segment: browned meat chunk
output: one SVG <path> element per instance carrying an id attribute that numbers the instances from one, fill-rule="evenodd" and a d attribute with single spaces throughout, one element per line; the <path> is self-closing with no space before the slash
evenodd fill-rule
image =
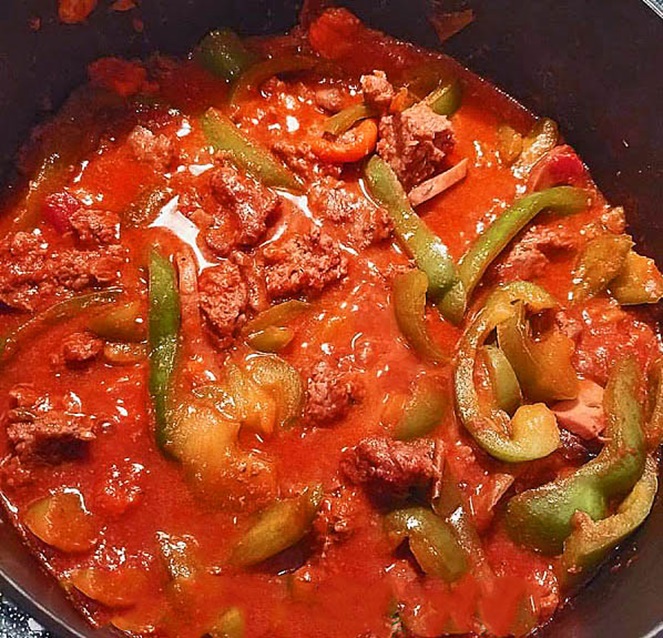
<path id="1" fill-rule="evenodd" d="M 391 234 L 393 227 L 391 220 L 385 209 L 376 206 L 365 198 L 348 189 L 342 181 L 329 180 L 312 187 L 309 193 L 309 205 L 316 214 L 337 224 L 342 224 L 347 228 L 349 238 L 354 245 L 363 248 L 388 238 Z"/>
<path id="2" fill-rule="evenodd" d="M 59 253 L 49 251 L 48 245 L 37 235 L 23 232 L 19 232 L 0 242 L 0 304 L 16 309 L 31 311 L 38 307 L 41 297 L 72 291 L 81 291 L 92 286 L 113 284 L 119 280 L 121 267 L 125 260 L 125 250 L 119 246 L 102 247 L 97 250 L 67 250 Z"/>
<path id="3" fill-rule="evenodd" d="M 392 100 L 395 96 L 395 92 L 384 71 L 376 70 L 371 74 L 363 75 L 360 80 L 365 102 L 368 106 L 374 107 L 380 111 L 386 112 L 389 108 Z"/>
<path id="4" fill-rule="evenodd" d="M 436 114 L 427 104 L 420 102 L 400 113 L 381 117 L 379 129 L 380 139 L 377 145 L 378 154 L 390 164 L 404 186 L 408 190 L 442 169 L 447 155 L 455 145 L 452 126 L 447 117 Z"/>
<path id="5" fill-rule="evenodd" d="M 315 294 L 321 292 L 325 286 L 342 278 L 347 274 L 348 263 L 346 257 L 330 237 L 314 227 L 306 234 L 291 235 L 278 243 L 267 246 L 263 252 L 266 267 L 266 283 L 268 293 L 272 299 L 302 294 Z"/>
<path id="6" fill-rule="evenodd" d="M 33 420 L 19 421 L 8 426 L 7 431 L 9 441 L 13 448 L 15 454 L 22 462 L 35 463 L 56 464 L 62 461 L 80 457 L 86 443 L 96 438 L 89 425 L 85 425 L 73 417 L 60 412 L 54 411 L 46 414 L 37 416 Z"/>
<path id="7" fill-rule="evenodd" d="M 110 211 L 80 208 L 70 216 L 70 222 L 75 234 L 80 242 L 85 245 L 105 245 L 117 243 L 120 238 L 120 220 L 118 215 Z"/>
<path id="8" fill-rule="evenodd" d="M 341 419 L 347 414 L 352 405 L 358 402 L 361 398 L 361 387 L 355 374 L 350 371 L 343 370 L 337 362 L 332 363 L 325 359 L 315 365 L 307 383 L 307 401 L 305 411 L 305 417 L 315 425 L 325 425 Z"/>
<path id="9" fill-rule="evenodd" d="M 533 226 L 518 240 L 496 266 L 496 270 L 500 278 L 511 280 L 519 279 L 524 280 L 531 280 L 542 276 L 550 262 L 577 249 L 579 238 L 567 228 L 561 225 L 555 228 L 547 226 Z"/>
<path id="10" fill-rule="evenodd" d="M 64 360 L 67 364 L 74 366 L 92 361 L 103 351 L 103 341 L 99 338 L 88 332 L 77 332 L 71 334 L 63 340 L 62 349 Z"/>
<path id="11" fill-rule="evenodd" d="M 233 244 L 243 246 L 254 246 L 266 232 L 268 220 L 279 210 L 279 199 L 274 192 L 249 176 L 241 173 L 232 164 L 224 164 L 214 171 L 210 183 L 213 194 L 222 207 L 221 214 L 214 217 L 223 217 L 229 213 L 236 218 L 236 230 Z"/>
<path id="12" fill-rule="evenodd" d="M 19 384 L 10 391 L 10 408 L 4 420 L 8 439 L 12 451 L 14 469 L 21 471 L 29 471 L 30 466 L 42 464 L 56 464 L 66 460 L 78 458 L 84 453 L 86 445 L 95 438 L 91 421 L 79 415 L 68 414 L 66 411 L 53 408 L 50 398 L 39 396 L 33 388 L 25 384 Z"/>
<path id="13" fill-rule="evenodd" d="M 140 161 L 153 163 L 156 170 L 162 171 L 169 165 L 173 155 L 172 142 L 166 135 L 161 134 L 155 135 L 151 130 L 139 125 L 132 130 L 127 139 L 129 145 L 136 159 Z"/>
<path id="14" fill-rule="evenodd" d="M 396 498 L 405 498 L 415 489 L 427 488 L 436 476 L 437 470 L 434 461 L 434 444 L 429 441 L 416 441 L 409 443 L 384 438 L 368 437 L 359 442 L 355 447 L 347 452 L 341 462 L 340 471 L 354 484 L 364 485 L 375 496 L 390 496 Z"/>
<path id="15" fill-rule="evenodd" d="M 238 266 L 231 261 L 225 261 L 216 266 L 205 270 L 199 280 L 200 305 L 204 314 L 218 336 L 224 338 L 230 338 L 235 331 L 245 321 L 245 312 L 248 302 L 248 289 Z"/>

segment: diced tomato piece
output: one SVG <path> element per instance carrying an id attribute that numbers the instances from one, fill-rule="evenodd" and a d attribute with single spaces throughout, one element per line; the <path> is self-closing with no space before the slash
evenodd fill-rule
<path id="1" fill-rule="evenodd" d="M 91 63 L 88 68 L 88 74 L 92 83 L 111 90 L 123 97 L 134 95 L 149 86 L 146 69 L 138 62 L 111 57 L 105 57 Z"/>
<path id="2" fill-rule="evenodd" d="M 554 186 L 567 185 L 581 187 L 586 186 L 589 179 L 587 169 L 573 149 L 567 145 L 562 145 L 554 148 L 545 155 L 533 168 L 529 176 L 528 185 L 529 190 L 536 191 L 543 190 Z"/>
<path id="3" fill-rule="evenodd" d="M 45 199 L 42 210 L 42 214 L 45 220 L 53 226 L 59 233 L 63 234 L 71 229 L 70 216 L 81 207 L 79 200 L 66 191 L 49 194 Z"/>
<path id="4" fill-rule="evenodd" d="M 356 48 L 357 38 L 357 33 L 366 29 L 359 19 L 346 9 L 342 8 L 333 8 L 326 11 L 312 23 L 309 29 L 309 41 L 312 47 L 322 56 L 329 59 L 340 59 L 347 55 Z"/>

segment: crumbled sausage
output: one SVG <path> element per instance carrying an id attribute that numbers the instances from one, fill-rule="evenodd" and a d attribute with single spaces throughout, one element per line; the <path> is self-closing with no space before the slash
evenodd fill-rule
<path id="1" fill-rule="evenodd" d="M 344 225 L 347 229 L 349 238 L 353 244 L 359 248 L 363 248 L 388 238 L 391 234 L 393 225 L 387 211 L 347 188 L 344 182 L 335 180 L 329 180 L 313 185 L 309 192 L 309 205 L 316 214 L 337 224 Z"/>
<path id="2" fill-rule="evenodd" d="M 415 489 L 427 488 L 437 475 L 436 465 L 434 461 L 434 444 L 429 441 L 420 440 L 412 442 L 397 441 L 386 438 L 368 437 L 359 442 L 356 446 L 347 452 L 340 464 L 341 471 L 352 483 L 365 486 L 373 496 L 390 496 L 396 498 L 405 498 Z"/>
<path id="3" fill-rule="evenodd" d="M 425 102 L 420 102 L 398 114 L 386 115 L 381 118 L 379 129 L 380 138 L 377 145 L 378 154 L 390 164 L 404 186 L 408 190 L 439 171 L 443 166 L 446 157 L 455 144 L 452 125 L 446 116 L 438 115 Z"/>
<path id="4" fill-rule="evenodd" d="M 53 411 L 46 414 L 37 416 L 32 420 L 20 421 L 13 423 L 7 427 L 8 439 L 17 457 L 25 462 L 35 462 L 49 464 L 56 464 L 62 461 L 79 457 L 86 443 L 90 442 L 95 436 L 89 424 L 83 424 L 73 417 L 57 411 Z"/>
<path id="5" fill-rule="evenodd" d="M 217 335 L 222 338 L 229 338 L 243 324 L 248 301 L 248 289 L 238 266 L 230 261 L 223 261 L 219 265 L 205 270 L 199 278 L 200 307 Z"/>
<path id="6" fill-rule="evenodd" d="M 119 242 L 120 236 L 120 218 L 115 212 L 93 209 L 78 208 L 69 218 L 72 227 L 79 242 L 84 245 L 107 245 Z"/>
<path id="7" fill-rule="evenodd" d="M 533 226 L 525 232 L 523 236 L 513 244 L 509 251 L 505 254 L 495 266 L 495 271 L 501 279 L 513 280 L 518 279 L 528 281 L 542 276 L 546 270 L 549 263 L 560 256 L 567 255 L 578 248 L 579 237 L 575 235 L 566 227 L 559 225 L 558 227 L 542 226 Z"/>
<path id="8" fill-rule="evenodd" d="M 102 247 L 97 250 L 67 250 L 60 252 L 50 252 L 47 245 L 40 236 L 32 233 L 19 232 L 0 241 L 0 303 L 15 309 L 31 311 L 38 307 L 42 297 L 70 291 L 80 291 L 92 286 L 113 284 L 119 280 L 121 267 L 125 260 L 125 250 L 119 246 Z"/>
<path id="9" fill-rule="evenodd" d="M 139 125 L 132 130 L 127 139 L 130 148 L 135 158 L 142 162 L 148 162 L 152 163 L 157 171 L 164 171 L 168 166 L 173 156 L 172 140 L 164 134 L 155 135 L 151 130 L 143 126 Z"/>
<path id="10" fill-rule="evenodd" d="M 87 418 L 77 414 L 70 414 L 63 410 L 54 408 L 51 399 L 47 396 L 40 396 L 33 387 L 25 384 L 19 384 L 10 390 L 10 409 L 5 416 L 4 420 L 13 463 L 9 468 L 19 473 L 29 473 L 29 468 L 35 465 L 46 464 L 57 464 L 63 461 L 78 458 L 85 452 L 87 444 L 95 438 L 92 422 Z"/>
<path id="11" fill-rule="evenodd" d="M 365 102 L 368 106 L 374 107 L 383 113 L 388 110 L 392 101 L 395 96 L 394 88 L 388 80 L 384 71 L 376 70 L 371 74 L 363 75 L 360 80 Z"/>
<path id="12" fill-rule="evenodd" d="M 343 370 L 338 363 L 324 359 L 316 363 L 307 382 L 307 401 L 305 409 L 305 418 L 317 425 L 326 425 L 343 418 L 348 412 L 352 405 L 358 402 L 361 398 L 361 388 L 355 374 L 350 371 Z"/>
<path id="13" fill-rule="evenodd" d="M 90 333 L 86 332 L 77 332 L 71 334 L 63 340 L 62 349 L 64 360 L 68 365 L 74 366 L 92 361 L 102 352 L 104 343 L 101 339 Z"/>
<path id="14" fill-rule="evenodd" d="M 328 285 L 342 278 L 347 274 L 348 260 L 334 241 L 315 227 L 306 234 L 294 234 L 277 243 L 267 246 L 263 252 L 266 268 L 266 284 L 268 293 L 272 299 L 303 294 L 315 294 L 320 292 Z"/>
<path id="15" fill-rule="evenodd" d="M 268 222 L 279 209 L 279 199 L 275 193 L 248 175 L 240 173 L 232 164 L 223 164 L 212 173 L 210 184 L 213 194 L 222 207 L 220 218 L 226 216 L 230 213 L 236 217 L 236 229 L 233 243 L 242 246 L 253 246 L 259 241 L 266 231 Z"/>

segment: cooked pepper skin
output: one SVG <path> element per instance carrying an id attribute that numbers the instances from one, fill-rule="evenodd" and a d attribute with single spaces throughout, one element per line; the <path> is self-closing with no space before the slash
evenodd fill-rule
<path id="1" fill-rule="evenodd" d="M 157 442 L 162 451 L 166 451 L 171 440 L 170 423 L 170 394 L 179 346 L 179 332 L 181 319 L 179 295 L 175 269 L 171 262 L 154 249 L 149 257 L 149 286 L 148 290 L 149 302 L 148 329 L 149 353 L 149 388 L 153 403 L 156 425 L 155 433 Z"/>
<path id="2" fill-rule="evenodd" d="M 579 575 L 586 575 L 588 571 L 597 566 L 607 555 L 614 548 L 642 524 L 651 511 L 658 488 L 657 463 L 648 456 L 642 477 L 638 480 L 633 489 L 619 506 L 615 514 L 599 521 L 593 521 L 586 513 L 578 513 L 573 523 L 573 530 L 564 543 L 564 551 L 562 557 L 562 573 L 565 581 L 576 580 Z"/>
<path id="3" fill-rule="evenodd" d="M 535 312 L 555 306 L 555 302 L 545 290 L 531 283 L 518 281 L 498 288 L 488 299 L 466 330 L 459 344 L 454 381 L 458 412 L 463 424 L 483 450 L 495 458 L 507 462 L 521 462 L 542 458 L 553 452 L 559 444 L 559 432 L 554 415 L 544 404 L 526 405 L 519 407 L 510 422 L 507 413 L 489 405 L 482 405 L 474 381 L 474 371 L 479 349 L 488 335 L 502 322 L 510 319 L 516 311 L 513 303 L 524 302 Z"/>
<path id="4" fill-rule="evenodd" d="M 579 387 L 578 378 L 571 361 L 575 348 L 574 342 L 567 336 L 556 330 L 548 334 L 539 341 L 534 341 L 529 332 L 524 315 L 524 308 L 520 307 L 514 315 L 497 326 L 498 341 L 517 376 L 520 386 L 525 394 L 530 400 L 544 402 L 573 399 L 578 395 Z"/>
<path id="5" fill-rule="evenodd" d="M 365 176 L 371 195 L 386 208 L 394 224 L 396 234 L 408 253 L 414 260 L 420 270 L 424 272 L 428 278 L 428 293 L 434 301 L 440 300 L 444 295 L 458 280 L 457 268 L 449 253 L 447 246 L 440 239 L 413 210 L 396 175 L 388 164 L 376 155 L 367 162 L 365 169 Z"/>
<path id="6" fill-rule="evenodd" d="M 462 100 L 462 88 L 458 80 L 452 80 L 452 81 L 441 85 L 430 93 L 424 100 L 433 111 L 439 115 L 451 116 L 460 108 Z"/>
<path id="7" fill-rule="evenodd" d="M 427 435 L 437 427 L 450 409 L 450 403 L 443 388 L 434 379 L 424 376 L 416 381 L 411 398 L 405 406 L 393 432 L 394 439 L 403 440 L 412 440 Z"/>
<path id="8" fill-rule="evenodd" d="M 393 283 L 393 302 L 394 312 L 399 329 L 412 348 L 421 356 L 431 361 L 440 362 L 448 359 L 434 341 L 428 331 L 425 319 L 426 295 L 428 288 L 428 278 L 423 271 L 416 269 L 396 276 Z"/>
<path id="9" fill-rule="evenodd" d="M 335 114 L 328 119 L 323 128 L 324 132 L 328 133 L 335 136 L 341 135 L 347 131 L 358 122 L 367 118 L 375 117 L 380 114 L 372 107 L 363 103 L 359 103 L 348 107 Z"/>
<path id="10" fill-rule="evenodd" d="M 522 392 L 516 375 L 508 359 L 502 350 L 495 346 L 490 345 L 482 347 L 480 352 L 484 359 L 488 372 L 496 404 L 498 408 L 504 411 L 509 415 L 513 415 L 522 402 Z"/>
<path id="11" fill-rule="evenodd" d="M 622 305 L 655 304 L 663 298 L 663 276 L 652 259 L 645 257 L 632 250 L 626 255 L 622 269 L 617 276 L 609 283 L 610 294 Z"/>
<path id="12" fill-rule="evenodd" d="M 557 554 L 562 551 L 564 542 L 573 530 L 572 519 L 576 511 L 585 512 L 593 521 L 606 517 L 609 500 L 626 495 L 641 477 L 645 466 L 646 454 L 642 412 L 638 392 L 641 382 L 641 374 L 634 359 L 628 358 L 618 362 L 613 369 L 604 396 L 604 409 L 608 417 L 607 442 L 599 455 L 569 476 L 555 480 L 538 488 L 527 490 L 512 498 L 508 503 L 505 518 L 508 531 L 515 541 L 548 554 Z"/>
<path id="13" fill-rule="evenodd" d="M 267 186 L 280 188 L 296 192 L 301 191 L 301 185 L 297 178 L 266 149 L 258 146 L 243 135 L 232 122 L 229 118 L 212 107 L 203 116 L 201 120 L 202 129 L 209 143 L 218 152 L 226 152 L 235 164 L 253 175 Z"/>
<path id="14" fill-rule="evenodd" d="M 263 511 L 256 523 L 246 531 L 233 548 L 230 559 L 231 564 L 238 567 L 250 567 L 266 560 L 300 541 L 308 531 L 318 510 L 322 497 L 322 491 L 319 486 L 307 488 L 303 493 L 296 497 L 279 501 Z"/>
<path id="15" fill-rule="evenodd" d="M 247 50 L 238 35 L 230 29 L 222 29 L 213 31 L 206 35 L 200 43 L 197 52 L 197 59 L 205 68 L 218 77 L 231 81 L 237 78 L 255 62 L 255 56 Z"/>
<path id="16" fill-rule="evenodd" d="M 577 302 L 590 298 L 603 291 L 619 274 L 623 270 L 627 256 L 631 250 L 633 243 L 629 236 L 623 235 L 604 234 L 592 240 L 586 245 L 579 258 L 574 274 L 574 287 L 572 293 L 573 300 Z"/>
<path id="17" fill-rule="evenodd" d="M 399 542 L 407 537 L 410 548 L 421 568 L 426 574 L 441 578 L 447 582 L 454 582 L 467 572 L 469 566 L 465 552 L 449 526 L 443 519 L 427 508 L 421 507 L 409 507 L 391 512 L 385 519 L 385 525 L 388 535 Z"/>

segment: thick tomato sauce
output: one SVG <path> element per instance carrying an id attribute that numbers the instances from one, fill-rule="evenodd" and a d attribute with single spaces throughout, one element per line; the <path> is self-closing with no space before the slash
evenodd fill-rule
<path id="1" fill-rule="evenodd" d="M 303 374 L 324 356 L 350 361 L 362 384 L 361 397 L 340 421 L 328 427 L 308 427 L 305 422 L 268 436 L 241 432 L 241 447 L 258 450 L 272 461 L 277 480 L 272 497 L 294 495 L 306 485 L 321 484 L 343 517 L 348 533 L 340 542 L 326 537 L 328 531 L 321 523 L 302 542 L 253 569 L 241 570 L 228 565 L 229 550 L 264 502 L 245 501 L 236 512 L 200 498 L 191 488 L 180 465 L 162 454 L 154 440 L 154 423 L 147 386 L 148 360 L 118 367 L 98 361 L 72 369 L 63 363 L 58 345 L 71 333 L 84 329 L 91 311 L 40 332 L 3 366 L 0 376 L 0 409 L 8 411 L 10 388 L 23 382 L 93 420 L 96 437 L 82 458 L 33 469 L 31 480 L 21 483 L 5 475 L 4 499 L 11 519 L 25 532 L 26 540 L 94 623 L 178 638 L 201 638 L 222 610 L 235 605 L 245 613 L 245 636 L 390 637 L 397 605 L 410 630 L 421 637 L 471 631 L 478 612 L 489 633 L 522 632 L 549 618 L 564 597 L 554 573 L 555 561 L 514 545 L 488 504 L 495 477 L 512 471 L 479 450 L 451 411 L 431 436 L 444 442 L 448 462 L 475 517 L 494 578 L 487 582 L 472 572 L 453 585 L 423 577 L 410 557 L 385 540 L 381 512 L 358 485 L 344 484 L 337 471 L 344 452 L 368 435 L 389 435 L 389 408 L 409 393 L 413 379 L 422 374 L 434 376 L 451 395 L 451 374 L 447 367 L 426 363 L 405 343 L 392 312 L 390 275 L 409 262 L 394 238 L 360 250 L 344 243 L 344 227 L 316 220 L 342 246 L 349 261 L 347 276 L 311 300 L 311 309 L 297 319 L 294 340 L 279 354 Z M 127 252 L 121 275 L 122 299 L 139 299 L 147 316 L 146 254 L 153 245 L 175 254 L 187 242 L 195 248 L 201 271 L 216 261 L 196 239 L 197 228 L 177 209 L 187 205 L 187 193 L 210 197 L 200 177 L 215 164 L 197 119 L 210 105 L 229 113 L 241 130 L 266 148 L 283 139 L 295 144 L 319 133 L 326 116 L 310 97 L 317 87 L 331 83 L 347 87 L 348 102 L 356 101 L 359 74 L 381 68 L 391 77 L 423 61 L 437 59 L 464 82 L 463 104 L 453 119 L 456 142 L 450 161 L 469 158 L 468 178 L 417 210 L 457 257 L 527 187 L 499 157 L 496 130 L 505 121 L 524 134 L 534 118 L 520 106 L 450 60 L 386 38 L 350 20 L 340 26 L 320 20 L 311 27 L 312 48 L 341 67 L 343 75 L 330 80 L 306 73 L 281 81 L 271 80 L 249 99 L 230 110 L 226 86 L 192 61 L 157 60 L 148 90 L 151 99 L 169 104 L 170 112 L 137 116 L 157 119 L 156 128 L 176 145 L 177 162 L 163 171 L 135 158 L 122 125 L 77 167 L 64 186 L 80 202 L 121 215 L 121 245 Z M 41 542 L 23 527 L 23 516 L 31 503 L 65 487 L 80 492 L 98 530 L 98 542 L 89 552 L 66 554 Z M 94 567 L 111 572 L 120 568 L 136 568 L 126 587 L 137 592 L 129 604 L 113 608 L 87 598 L 67 583 L 73 569 Z M 217 374 L 226 357 L 241 362 L 251 351 L 239 338 L 228 348 L 218 349 L 207 328 L 202 348 L 189 347 L 184 333 L 183 387 Z M 196 540 L 197 578 L 175 584 L 160 555 L 158 539 L 161 534 Z M 305 196 L 284 195 L 283 214 L 266 235 L 264 246 L 313 217 Z M 539 281 L 561 301 L 569 295 L 575 254 L 554 260 Z M 164 202 L 180 197 L 168 210 L 135 227 L 122 216 L 155 189 L 164 190 Z M 539 223 L 580 233 L 607 208 L 596 190 L 591 209 L 562 221 L 548 214 Z M 462 332 L 431 311 L 427 319 L 432 334 L 444 350 L 452 352 Z M 308 43 L 305 34 L 251 42 L 263 54 L 284 55 Z M 74 246 L 74 240 L 42 221 L 36 226 L 44 241 L 58 250 Z M 645 363 L 653 356 L 654 332 L 643 323 L 636 324 L 643 337 L 631 343 Z M 608 330 L 587 336 L 589 349 L 611 348 L 622 336 Z M 540 470 L 529 468 L 530 483 L 570 465 L 555 454 Z M 347 168 L 344 177 L 359 194 L 365 192 L 357 169 Z M 15 328 L 26 316 L 3 313 L 4 330 Z M 3 232 L 13 232 L 14 209 L 3 214 Z M 10 450 L 5 429 L 0 427 L 0 450 L 4 457 Z M 45 293 L 39 300 L 41 309 L 58 299 Z M 499 282 L 501 275 L 490 270 L 487 277 Z"/>

